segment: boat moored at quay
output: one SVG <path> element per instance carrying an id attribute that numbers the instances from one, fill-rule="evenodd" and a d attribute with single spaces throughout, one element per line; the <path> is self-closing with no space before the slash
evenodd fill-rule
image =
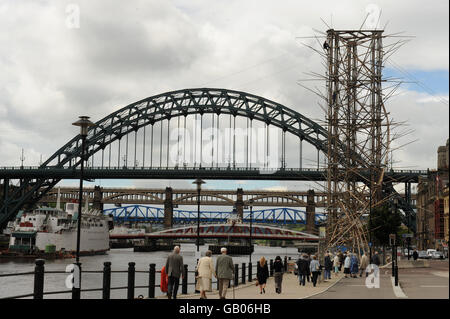
<path id="1" fill-rule="evenodd" d="M 20 211 L 15 220 L 8 224 L 10 236 L 9 248 L 1 253 L 0 257 L 45 258 L 56 258 L 73 257 L 76 251 L 77 241 L 77 233 L 78 203 L 67 203 L 64 211 L 58 208 L 46 207 L 39 207 L 30 211 Z M 80 255 L 89 255 L 104 254 L 110 249 L 109 240 L 109 230 L 113 228 L 113 224 L 112 217 L 106 216 L 100 211 L 96 210 L 90 210 L 86 207 L 82 213 L 81 224 Z"/>

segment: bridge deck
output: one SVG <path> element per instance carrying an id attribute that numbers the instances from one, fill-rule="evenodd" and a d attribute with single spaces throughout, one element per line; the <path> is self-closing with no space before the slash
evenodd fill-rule
<path id="1" fill-rule="evenodd" d="M 115 167 L 110 168 L 98 167 L 87 167 L 84 174 L 86 179 L 120 179 L 124 178 L 141 179 L 193 179 L 200 178 L 205 179 L 226 180 L 230 179 L 235 180 L 284 180 L 307 181 L 327 181 L 327 170 L 313 169 L 284 168 L 274 169 L 253 168 L 203 167 L 205 168 L 193 167 L 171 167 L 167 168 L 129 167 L 125 168 Z M 34 167 L 0 167 L 0 179 L 45 178 L 70 179 L 80 179 L 80 168 L 62 168 L 48 167 L 44 168 Z M 393 170 L 385 172 L 385 177 L 387 181 L 398 182 L 418 182 L 418 177 L 429 173 L 425 170 Z M 367 171 L 362 171 L 357 175 L 358 181 L 368 180 L 371 172 Z"/>

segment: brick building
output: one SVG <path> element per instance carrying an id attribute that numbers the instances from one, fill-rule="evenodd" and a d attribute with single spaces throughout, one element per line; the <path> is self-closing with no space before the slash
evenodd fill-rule
<path id="1" fill-rule="evenodd" d="M 448 155 L 449 141 L 447 140 L 446 146 L 439 146 L 438 151 L 437 170 L 431 170 L 427 177 L 420 177 L 417 189 L 417 242 L 419 249 L 423 250 L 431 248 L 442 250 L 448 245 L 448 203 L 449 159 Z M 445 207 L 447 204 L 447 210 Z"/>

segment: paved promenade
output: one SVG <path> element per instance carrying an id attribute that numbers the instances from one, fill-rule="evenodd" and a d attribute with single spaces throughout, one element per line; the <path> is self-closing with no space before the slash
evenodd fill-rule
<path id="1" fill-rule="evenodd" d="M 424 268 L 415 268 L 399 269 L 399 286 L 395 287 L 393 282 L 392 271 L 389 266 L 380 269 L 380 288 L 366 288 L 364 278 L 344 278 L 334 286 L 325 292 L 312 297 L 315 299 L 409 299 L 449 299 L 449 264 L 448 260 L 429 260 L 430 267 Z"/>
<path id="2" fill-rule="evenodd" d="M 283 275 L 282 294 L 276 294 L 273 276 L 269 278 L 265 289 L 266 293 L 264 294 L 260 294 L 259 289 L 255 284 L 255 280 L 251 283 L 242 284 L 234 288 L 235 299 L 297 299 L 306 298 L 322 292 L 329 288 L 343 277 L 342 273 L 328 281 L 318 283 L 314 288 L 311 282 L 306 282 L 306 286 L 299 286 L 298 277 L 290 273 L 287 273 Z M 178 295 L 177 299 L 198 299 L 200 294 L 191 294 L 189 295 Z M 217 289 L 207 293 L 207 299 L 217 299 L 219 298 Z M 232 287 L 228 289 L 226 299 L 233 299 L 233 289 Z M 158 297 L 163 299 L 168 297 Z"/>

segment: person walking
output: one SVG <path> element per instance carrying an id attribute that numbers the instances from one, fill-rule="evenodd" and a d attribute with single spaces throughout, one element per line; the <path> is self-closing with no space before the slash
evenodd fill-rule
<path id="1" fill-rule="evenodd" d="M 339 256 L 337 253 L 334 257 L 333 262 L 335 276 L 336 275 L 339 273 L 340 269 L 340 261 Z"/>
<path id="2" fill-rule="evenodd" d="M 274 268 L 274 275 L 275 287 L 276 293 L 281 294 L 282 287 L 283 269 L 283 264 L 280 256 L 276 256 L 273 266 Z"/>
<path id="3" fill-rule="evenodd" d="M 304 254 L 300 256 L 296 263 L 297 263 L 299 280 L 299 284 L 305 286 L 305 284 L 306 278 L 309 272 L 309 267 L 308 263 L 307 256 L 308 255 Z"/>
<path id="4" fill-rule="evenodd" d="M 368 273 L 367 268 L 369 265 L 369 258 L 365 252 L 361 258 L 360 271 L 360 275 L 358 276 L 362 277 L 362 273 L 365 272 L 366 276 L 367 277 L 368 277 Z"/>
<path id="5" fill-rule="evenodd" d="M 310 267 L 311 257 L 308 253 L 306 256 L 307 266 L 308 264 L 307 270 L 307 274 L 306 276 L 307 282 L 310 282 L 311 273 L 310 271 Z"/>
<path id="6" fill-rule="evenodd" d="M 418 253 L 416 249 L 414 249 L 412 256 L 413 256 L 413 260 L 416 261 L 418 258 Z"/>
<path id="7" fill-rule="evenodd" d="M 320 264 L 315 255 L 313 255 L 310 264 L 310 271 L 312 275 L 312 282 L 314 287 L 316 287 L 317 281 L 319 275 L 320 269 Z"/>
<path id="8" fill-rule="evenodd" d="M 198 273 L 197 278 L 197 285 L 196 290 L 200 290 L 200 299 L 207 299 L 206 295 L 206 291 L 212 291 L 212 276 L 215 275 L 213 261 L 211 257 L 213 253 L 209 250 L 207 250 L 204 257 L 200 258 L 197 265 L 196 269 Z"/>
<path id="9" fill-rule="evenodd" d="M 258 283 L 260 290 L 260 294 L 266 293 L 265 292 L 265 290 L 267 279 L 269 276 L 269 271 L 267 263 L 265 258 L 261 256 L 261 258 L 257 264 L 257 277 Z"/>
<path id="10" fill-rule="evenodd" d="M 351 277 L 356 278 L 357 278 L 358 268 L 358 266 L 359 262 L 357 257 L 355 253 L 350 253 L 350 267 Z"/>
<path id="11" fill-rule="evenodd" d="M 168 277 L 168 289 L 167 293 L 168 299 L 176 299 L 178 289 L 179 285 L 179 279 L 180 277 L 184 278 L 183 270 L 183 258 L 180 254 L 180 246 L 175 246 L 173 251 L 168 257 L 166 261 L 165 269 Z"/>
<path id="12" fill-rule="evenodd" d="M 349 255 L 349 254 L 346 253 L 346 256 L 344 260 L 344 272 L 345 278 L 348 278 L 348 275 L 350 275 L 350 271 L 351 259 Z"/>
<path id="13" fill-rule="evenodd" d="M 378 253 L 378 251 L 375 251 L 374 255 L 372 257 L 371 263 L 376 265 L 377 266 L 381 265 L 380 264 L 380 259 Z"/>
<path id="14" fill-rule="evenodd" d="M 338 252 L 339 260 L 339 271 L 343 270 L 342 269 L 342 265 L 344 264 L 345 257 L 341 250 L 339 248 Z"/>
<path id="15" fill-rule="evenodd" d="M 223 247 L 221 250 L 221 255 L 217 258 L 215 270 L 217 278 L 219 282 L 219 295 L 220 299 L 225 299 L 227 291 L 230 281 L 233 277 L 234 271 L 233 261 L 231 257 L 227 255 L 227 248 Z"/>
<path id="16" fill-rule="evenodd" d="M 333 267 L 333 263 L 331 260 L 330 254 L 328 250 L 327 252 L 324 259 L 324 280 L 331 280 L 331 272 Z"/>

